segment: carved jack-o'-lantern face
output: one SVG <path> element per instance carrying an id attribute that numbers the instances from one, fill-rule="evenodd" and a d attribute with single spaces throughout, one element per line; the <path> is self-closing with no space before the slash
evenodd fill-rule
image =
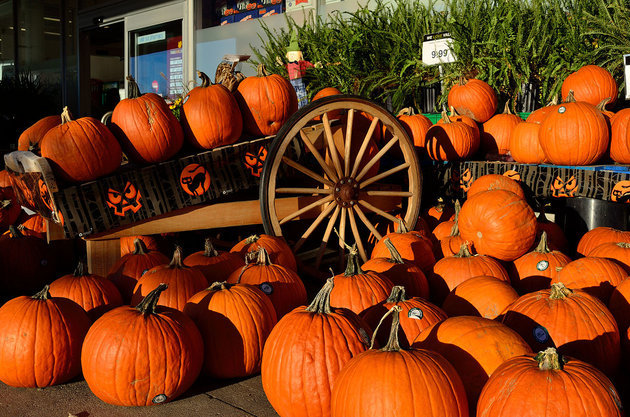
<path id="1" fill-rule="evenodd" d="M 577 180 L 574 176 L 572 176 L 566 181 L 559 177 L 556 177 L 551 185 L 552 197 L 574 197 L 579 188 Z"/>
<path id="2" fill-rule="evenodd" d="M 180 184 L 183 190 L 190 195 L 195 196 L 199 196 L 206 192 L 209 189 L 211 181 L 210 175 L 206 169 L 206 168 L 198 164 L 188 164 L 182 171 L 180 175 Z"/>
<path id="3" fill-rule="evenodd" d="M 127 182 L 122 192 L 111 188 L 108 191 L 108 196 L 107 205 L 114 210 L 114 214 L 118 216 L 124 217 L 128 211 L 137 212 L 142 208 L 142 204 L 140 203 L 141 195 L 140 191 L 135 186 L 129 182 Z"/>
<path id="4" fill-rule="evenodd" d="M 516 181 L 521 181 L 521 178 L 520 173 L 514 170 L 507 170 L 503 175 L 507 177 Z"/>
<path id="5" fill-rule="evenodd" d="M 267 156 L 267 149 L 262 145 L 259 149 L 257 154 L 253 154 L 249 152 L 246 153 L 244 157 L 244 162 L 245 166 L 249 169 L 252 175 L 256 177 L 260 177 L 263 167 L 264 162 Z"/>
<path id="6" fill-rule="evenodd" d="M 460 187 L 463 191 L 467 192 L 472 184 L 474 180 L 471 172 L 468 168 L 461 174 L 460 181 Z"/>
<path id="7" fill-rule="evenodd" d="M 51 212 L 55 210 L 54 209 L 48 190 L 46 183 L 40 178 L 38 181 L 38 187 L 41 198 L 42 201 L 47 208 L 51 210 Z"/>
<path id="8" fill-rule="evenodd" d="M 622 202 L 626 203 L 630 202 L 630 181 L 624 180 L 616 183 L 611 193 L 611 201 L 618 202 Z"/>

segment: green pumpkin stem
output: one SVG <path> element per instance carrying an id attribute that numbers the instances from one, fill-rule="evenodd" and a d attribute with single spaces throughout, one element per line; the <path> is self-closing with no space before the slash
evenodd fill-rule
<path id="1" fill-rule="evenodd" d="M 128 98 L 129 98 L 133 99 L 138 98 L 142 95 L 139 89 L 139 87 L 132 75 L 128 75 L 126 78 L 128 82 Z"/>
<path id="2" fill-rule="evenodd" d="M 69 110 L 68 106 L 64 106 L 61 116 L 61 123 L 62 125 L 68 122 L 72 121 L 72 117 Z"/>
<path id="3" fill-rule="evenodd" d="M 74 278 L 75 277 L 81 277 L 89 275 L 89 273 L 88 266 L 86 262 L 82 260 L 80 260 L 77 265 L 73 273 Z"/>
<path id="4" fill-rule="evenodd" d="M 271 75 L 271 74 L 266 68 L 265 64 L 259 64 L 257 68 L 257 75 L 258 77 L 262 77 Z"/>
<path id="5" fill-rule="evenodd" d="M 464 257 L 471 257 L 473 256 L 470 251 L 469 248 L 469 242 L 464 242 L 460 247 L 460 249 L 458 253 L 453 256 L 461 258 Z"/>
<path id="6" fill-rule="evenodd" d="M 181 246 L 176 246 L 172 259 L 168 266 L 169 268 L 174 269 L 180 269 L 187 268 L 183 263 L 183 250 Z"/>
<path id="7" fill-rule="evenodd" d="M 157 287 L 148 294 L 143 299 L 135 308 L 145 315 L 151 314 L 155 314 L 156 312 L 155 310 L 160 296 L 162 292 L 168 288 L 168 285 L 165 283 L 160 283 Z"/>
<path id="8" fill-rule="evenodd" d="M 143 240 L 138 238 L 135 238 L 133 244 L 134 242 L 134 250 L 133 254 L 136 255 L 146 255 L 149 251 L 145 244 Z"/>
<path id="9" fill-rule="evenodd" d="M 213 282 L 208 289 L 211 291 L 226 290 L 230 288 L 236 284 L 232 284 L 225 282 L 227 281 L 223 281 L 221 282 Z"/>
<path id="10" fill-rule="evenodd" d="M 370 349 L 373 349 L 376 338 L 377 333 L 382 324 L 389 315 L 392 315 L 392 320 L 389 338 L 387 343 L 384 347 L 379 350 L 383 351 L 392 352 L 400 351 L 401 348 L 398 337 L 398 332 L 400 325 L 399 313 L 402 309 L 399 305 L 394 305 L 388 312 L 384 314 L 374 331 L 372 340 L 370 345 Z"/>
<path id="11" fill-rule="evenodd" d="M 407 300 L 406 293 L 404 286 L 398 286 L 398 285 L 393 287 L 389 296 L 386 300 L 385 303 L 396 303 L 403 302 Z"/>
<path id="12" fill-rule="evenodd" d="M 559 282 L 551 285 L 550 295 L 549 299 L 563 299 L 569 296 L 573 293 L 573 291 L 565 286 L 563 283 Z"/>
<path id="13" fill-rule="evenodd" d="M 608 97 L 606 98 L 605 98 L 600 102 L 596 105 L 596 108 L 602 112 L 606 111 L 605 106 L 612 100 Z"/>
<path id="14" fill-rule="evenodd" d="M 563 370 L 564 365 L 567 361 L 564 356 L 557 352 L 555 348 L 551 347 L 539 352 L 534 358 L 538 363 L 538 366 L 540 370 L 546 371 L 551 370 Z"/>
<path id="15" fill-rule="evenodd" d="M 305 311 L 313 313 L 322 314 L 331 314 L 330 297 L 331 292 L 334 287 L 334 281 L 333 277 L 327 279 L 326 283 L 324 285 L 317 294 L 312 302 L 305 310 Z"/>
<path id="16" fill-rule="evenodd" d="M 45 301 L 51 298 L 49 291 L 49 285 L 45 285 L 43 289 L 31 297 L 33 299 L 38 300 Z"/>
<path id="17" fill-rule="evenodd" d="M 541 235 L 539 244 L 537 246 L 534 250 L 534 252 L 536 252 L 544 254 L 551 253 L 551 251 L 548 245 L 548 237 L 546 231 L 543 231 Z"/>
<path id="18" fill-rule="evenodd" d="M 204 72 L 198 71 L 197 70 L 197 75 L 202 81 L 201 87 L 208 87 L 212 85 L 213 85 L 211 80 L 210 79 Z"/>
<path id="19" fill-rule="evenodd" d="M 346 269 L 343 276 L 351 276 L 364 274 L 364 271 L 360 268 L 357 246 L 358 245 L 354 244 L 348 255 Z"/>
<path id="20" fill-rule="evenodd" d="M 204 244 L 204 254 L 202 254 L 206 257 L 215 257 L 219 255 L 218 251 L 215 249 L 212 243 L 210 238 L 206 238 Z"/>
<path id="21" fill-rule="evenodd" d="M 390 261 L 393 263 L 400 264 L 404 264 L 404 261 L 401 256 L 399 252 L 391 241 L 389 237 L 385 237 L 383 241 L 385 245 L 389 251 L 390 255 Z"/>

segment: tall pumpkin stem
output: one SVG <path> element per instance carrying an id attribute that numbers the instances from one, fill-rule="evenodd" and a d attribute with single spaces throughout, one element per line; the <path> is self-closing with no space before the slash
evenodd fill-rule
<path id="1" fill-rule="evenodd" d="M 548 246 L 548 237 L 546 231 L 543 231 L 541 235 L 540 241 L 534 251 L 539 253 L 546 254 L 551 252 L 550 248 Z"/>
<path id="2" fill-rule="evenodd" d="M 406 292 L 404 286 L 394 286 L 389 296 L 386 300 L 385 302 L 388 303 L 397 303 L 407 301 Z"/>
<path id="3" fill-rule="evenodd" d="M 176 246 L 172 259 L 168 266 L 168 267 L 172 269 L 175 268 L 180 269 L 187 268 L 183 263 L 183 250 L 181 246 Z"/>
<path id="4" fill-rule="evenodd" d="M 45 285 L 43 289 L 31 297 L 32 299 L 44 301 L 50 299 L 51 297 L 49 291 L 49 285 Z"/>
<path id="5" fill-rule="evenodd" d="M 461 209 L 461 205 L 458 199 L 455 201 L 454 208 L 454 212 L 455 210 L 454 217 L 454 223 L 451 229 L 450 236 L 459 236 L 460 234 L 458 225 L 458 221 L 459 213 Z"/>
<path id="6" fill-rule="evenodd" d="M 89 274 L 88 270 L 88 266 L 86 262 L 82 260 L 80 260 L 77 265 L 73 273 L 74 278 L 75 277 L 81 277 L 86 276 Z"/>
<path id="7" fill-rule="evenodd" d="M 305 310 L 306 311 L 319 314 L 331 314 L 330 295 L 332 290 L 334 286 L 334 281 L 333 277 L 327 279 L 326 283 L 324 285 L 317 294 L 312 302 Z"/>
<path id="8" fill-rule="evenodd" d="M 563 299 L 569 296 L 573 293 L 573 291 L 565 286 L 563 283 L 559 282 L 560 283 L 555 283 L 551 285 L 550 299 Z"/>
<path id="9" fill-rule="evenodd" d="M 449 124 L 452 123 L 452 122 L 449 117 L 446 110 L 442 110 L 441 114 L 442 118 L 442 120 L 445 124 Z"/>
<path id="10" fill-rule="evenodd" d="M 139 97 L 142 95 L 136 82 L 132 75 L 128 75 L 126 78 L 128 82 L 129 96 L 128 98 L 134 99 Z"/>
<path id="11" fill-rule="evenodd" d="M 62 125 L 68 122 L 72 121 L 72 117 L 69 110 L 68 106 L 64 106 L 61 116 L 61 123 Z"/>
<path id="12" fill-rule="evenodd" d="M 348 255 L 348 259 L 346 269 L 343 276 L 352 276 L 357 275 L 364 274 L 364 272 L 361 268 L 359 262 L 359 258 L 356 243 L 352 248 Z"/>
<path id="13" fill-rule="evenodd" d="M 389 338 L 387 343 L 384 347 L 380 349 L 382 351 L 393 352 L 402 350 L 398 338 L 398 332 L 400 324 L 399 314 L 402 309 L 399 305 L 394 305 L 388 312 L 384 314 L 374 331 L 373 336 L 370 347 L 370 349 L 374 349 L 374 343 L 376 339 L 377 332 L 385 320 L 389 315 L 392 315 L 392 322 L 390 330 Z"/>
<path id="14" fill-rule="evenodd" d="M 204 72 L 198 71 L 197 70 L 197 75 L 202 81 L 201 87 L 208 87 L 212 85 L 212 81 L 210 79 Z"/>
<path id="15" fill-rule="evenodd" d="M 399 227 L 397 233 L 403 234 L 409 232 L 409 229 L 406 223 L 402 217 L 398 219 L 398 221 Z"/>
<path id="16" fill-rule="evenodd" d="M 460 249 L 458 253 L 453 256 L 461 258 L 464 257 L 471 257 L 473 256 L 470 251 L 469 248 L 469 242 L 464 242 L 460 247 Z"/>
<path id="17" fill-rule="evenodd" d="M 543 351 L 541 351 L 533 358 L 538 362 L 538 366 L 540 370 L 546 371 L 551 370 L 562 370 L 567 360 L 551 346 Z"/>
<path id="18" fill-rule="evenodd" d="M 262 77 L 271 75 L 271 74 L 266 68 L 265 64 L 259 64 L 257 68 L 257 75 L 258 77 Z"/>
<path id="19" fill-rule="evenodd" d="M 134 242 L 134 250 L 133 254 L 136 255 L 145 255 L 149 252 L 143 240 L 138 238 L 135 238 L 133 244 Z"/>
<path id="20" fill-rule="evenodd" d="M 504 110 L 503 114 L 513 115 L 512 114 L 509 104 L 509 100 L 505 102 Z"/>
<path id="21" fill-rule="evenodd" d="M 210 238 L 206 238 L 204 244 L 204 254 L 202 254 L 206 257 L 214 257 L 218 256 L 218 252 L 214 247 L 212 243 Z"/>
<path id="22" fill-rule="evenodd" d="M 145 297 L 143 299 L 135 308 L 145 315 L 151 314 L 155 314 L 155 310 L 160 296 L 162 292 L 168 288 L 168 285 L 165 283 L 161 283 Z"/>
<path id="23" fill-rule="evenodd" d="M 393 263 L 400 264 L 404 264 L 404 261 L 401 256 L 399 252 L 391 241 L 390 238 L 386 237 L 385 239 L 384 237 L 384 243 L 388 250 L 389 250 L 390 256 L 390 261 Z"/>

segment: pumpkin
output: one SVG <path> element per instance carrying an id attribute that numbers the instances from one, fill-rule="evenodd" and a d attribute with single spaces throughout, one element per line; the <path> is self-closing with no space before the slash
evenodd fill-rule
<path id="1" fill-rule="evenodd" d="M 272 263 L 269 253 L 264 247 L 260 247 L 257 251 L 251 253 L 246 260 L 246 265 L 242 268 L 233 272 L 227 279 L 227 283 L 241 283 L 259 286 L 262 291 L 269 296 L 276 311 L 276 314 L 279 319 L 294 308 L 305 303 L 307 299 L 306 290 L 302 281 L 295 271 L 280 265 Z"/>
<path id="2" fill-rule="evenodd" d="M 604 304 L 608 304 L 609 299 L 615 287 L 628 277 L 627 271 L 615 261 L 609 259 L 593 257 L 589 256 L 572 261 L 560 269 L 556 276 L 552 279 L 551 283 L 556 283 L 561 282 L 566 286 L 572 289 L 579 289 L 601 300 Z"/>
<path id="3" fill-rule="evenodd" d="M 301 306 L 286 314 L 271 331 L 264 348 L 262 362 L 262 386 L 268 400 L 279 415 L 286 417 L 311 417 L 330 416 L 330 400 L 332 387 L 339 372 L 351 358 L 368 349 L 371 330 L 359 316 L 347 309 L 331 307 L 330 294 L 334 286 L 334 280 L 330 277 L 309 306 Z"/>
<path id="4" fill-rule="evenodd" d="M 278 237 L 262 234 L 260 235 L 252 235 L 237 243 L 230 251 L 231 252 L 238 253 L 243 259 L 250 252 L 263 248 L 266 250 L 270 257 L 272 262 L 297 272 L 297 264 L 296 259 L 290 247 L 282 237 Z"/>
<path id="5" fill-rule="evenodd" d="M 472 128 L 463 122 L 451 121 L 448 115 L 443 110 L 442 117 L 444 123 L 434 125 L 427 131 L 425 139 L 425 147 L 429 157 L 434 160 L 439 161 L 452 161 L 466 159 L 473 155 L 479 147 L 479 141 Z"/>
<path id="6" fill-rule="evenodd" d="M 0 190 L 7 188 L 12 188 L 10 177 L 10 176 L 7 170 L 6 169 L 4 170 L 0 170 Z"/>
<path id="7" fill-rule="evenodd" d="M 583 102 L 567 102 L 548 115 L 541 125 L 539 133 L 539 141 L 547 160 L 556 165 L 589 165 L 600 159 L 607 150 L 609 143 L 609 128 L 603 115 L 593 105 Z M 571 152 L 566 151 L 571 148 Z"/>
<path id="8" fill-rule="evenodd" d="M 185 304 L 183 312 L 191 318 L 200 330 L 204 344 L 204 358 L 203 373 L 215 378 L 239 378 L 252 375 L 260 371 L 263 349 L 266 340 L 277 321 L 275 310 L 269 298 L 257 287 L 244 284 L 229 284 L 225 282 L 214 282 L 210 287 L 195 294 Z"/>
<path id="9" fill-rule="evenodd" d="M 215 249 L 210 239 L 206 238 L 203 251 L 196 252 L 188 256 L 184 259 L 184 263 L 189 266 L 198 268 L 205 276 L 209 282 L 220 281 L 226 280 L 231 273 L 242 268 L 245 264 L 244 257 L 234 252 L 220 252 Z"/>
<path id="10" fill-rule="evenodd" d="M 399 343 L 398 336 L 400 306 L 394 306 L 390 311 L 392 322 L 388 343 L 381 349 L 371 349 L 352 358 L 339 373 L 332 389 L 331 410 L 331 417 L 400 416 L 404 409 L 404 415 L 430 417 L 468 417 L 468 405 L 462 381 L 451 364 L 437 352 L 421 349 L 402 349 Z"/>
<path id="11" fill-rule="evenodd" d="M 506 102 L 504 112 L 493 116 L 482 125 L 481 140 L 480 148 L 487 154 L 494 154 L 505 155 L 509 153 L 510 149 L 510 140 L 513 132 L 517 126 L 524 121 L 519 116 L 512 113 L 509 107 L 509 102 Z"/>
<path id="12" fill-rule="evenodd" d="M 554 222 L 549 221 L 544 210 L 544 207 L 540 207 L 536 226 L 537 227 L 536 240 L 540 241 L 543 232 L 546 232 L 548 240 L 548 245 L 550 249 L 565 252 L 568 250 L 569 244 L 564 232 L 561 226 Z"/>
<path id="13" fill-rule="evenodd" d="M 608 307 L 617 322 L 620 333 L 625 336 L 630 325 L 630 279 L 625 279 L 612 290 L 608 303 Z"/>
<path id="14" fill-rule="evenodd" d="M 197 75 L 202 80 L 202 84 L 192 89 L 187 95 L 181 110 L 181 120 L 186 139 L 195 147 L 203 149 L 211 149 L 221 146 L 233 144 L 240 138 L 243 130 L 243 117 L 236 99 L 228 89 L 221 84 L 212 84 L 208 76 L 198 70 Z"/>
<path id="15" fill-rule="evenodd" d="M 441 304 L 449 293 L 460 284 L 467 280 L 477 276 L 492 276 L 502 281 L 509 282 L 509 278 L 508 274 L 501 264 L 496 260 L 488 256 L 482 255 L 472 255 L 467 244 L 462 244 L 460 250 L 456 255 L 444 258 L 437 261 L 432 271 L 428 276 L 431 297 L 436 303 Z"/>
<path id="16" fill-rule="evenodd" d="M 623 164 L 630 164 L 630 109 L 621 109 L 611 120 L 611 131 L 610 154 L 611 158 L 616 162 Z"/>
<path id="17" fill-rule="evenodd" d="M 128 254 L 134 252 L 136 248 L 134 243 L 136 239 L 140 239 L 144 243 L 146 250 L 151 251 L 159 251 L 159 244 L 157 238 L 150 236 L 137 236 L 120 237 L 121 256 L 122 257 Z"/>
<path id="18" fill-rule="evenodd" d="M 481 176 L 474 181 L 467 192 L 467 199 L 481 192 L 492 190 L 505 190 L 513 193 L 524 199 L 525 195 L 523 190 L 519 182 L 504 175 L 496 174 L 488 174 Z"/>
<path id="19" fill-rule="evenodd" d="M 398 114 L 397 117 L 400 123 L 406 131 L 412 140 L 416 148 L 424 148 L 425 144 L 425 138 L 428 131 L 432 126 L 433 124 L 430 119 L 422 114 L 415 114 L 414 108 L 410 107 L 401 110 Z"/>
<path id="20" fill-rule="evenodd" d="M 335 286 L 331 293 L 330 298 L 331 305 L 340 308 L 346 308 L 357 314 L 361 314 L 366 309 L 386 299 L 394 285 L 393 283 L 385 274 L 372 271 L 364 271 L 359 264 L 359 258 L 356 244 L 350 251 L 347 258 L 347 265 L 343 274 L 338 274 L 333 277 Z"/>
<path id="21" fill-rule="evenodd" d="M 449 256 L 453 256 L 458 253 L 461 247 L 465 242 L 461 236 L 459 230 L 458 223 L 459 214 L 461 207 L 459 200 L 456 200 L 455 205 L 455 218 L 451 221 L 441 223 L 434 231 L 434 237 L 438 238 L 438 242 L 435 246 L 435 253 L 437 258 L 441 258 Z M 443 224 L 445 225 L 452 224 L 448 235 L 442 237 L 438 237 L 442 232 L 437 228 Z"/>
<path id="22" fill-rule="evenodd" d="M 381 258 L 373 258 L 362 265 L 364 271 L 371 271 L 382 274 L 390 280 L 393 284 L 405 286 L 411 296 L 416 296 L 428 298 L 429 292 L 429 288 L 427 280 L 421 269 L 413 263 L 409 261 L 405 261 L 389 238 L 384 238 L 384 243 L 390 253 L 389 257 Z"/>
<path id="23" fill-rule="evenodd" d="M 336 95 L 340 95 L 343 93 L 335 87 L 325 87 L 317 92 L 313 97 L 311 101 L 315 101 L 322 98 Z M 334 119 L 338 119 L 342 116 L 343 112 L 342 110 L 335 110 L 333 111 L 327 112 L 328 118 L 330 120 Z M 313 120 L 321 120 L 321 116 L 316 116 Z"/>
<path id="24" fill-rule="evenodd" d="M 440 216 L 445 218 L 443 220 L 439 220 L 439 223 L 434 227 L 432 231 L 432 235 L 436 241 L 442 240 L 450 235 L 455 224 L 455 219 L 458 218 L 459 212 L 461 208 L 461 205 L 457 199 L 454 206 L 455 213 L 450 218 L 450 210 L 445 214 L 449 214 L 449 216 Z M 430 208 L 429 212 L 432 210 L 436 210 L 436 206 Z"/>
<path id="25" fill-rule="evenodd" d="M 586 102 L 595 106 L 603 100 L 608 98 L 610 100 L 609 104 L 613 105 L 617 99 L 618 89 L 616 82 L 608 70 L 596 65 L 586 65 L 569 75 L 562 84 L 561 91 L 563 101 L 567 101 L 572 90 L 576 101 Z"/>
<path id="26" fill-rule="evenodd" d="M 395 232 L 389 233 L 382 238 L 374 247 L 371 254 L 371 259 L 387 257 L 389 254 L 389 250 L 385 244 L 384 238 L 388 238 L 398 250 L 402 259 L 412 262 L 421 268 L 424 272 L 428 272 L 435 263 L 435 257 L 432 250 L 432 245 L 430 239 L 418 232 L 414 231 L 409 231 L 402 218 L 399 222 L 399 229 Z"/>
<path id="27" fill-rule="evenodd" d="M 67 382 L 81 373 L 80 357 L 82 344 L 91 322 L 85 312 L 73 301 L 63 298 L 51 297 L 47 286 L 42 290 L 33 296 L 20 296 L 6 302 L 0 309 L 0 382 L 16 387 L 45 387 Z"/>
<path id="28" fill-rule="evenodd" d="M 0 231 L 6 230 L 9 226 L 14 224 L 18 219 L 21 212 L 21 207 L 17 201 L 15 194 L 12 188 L 0 188 Z"/>
<path id="29" fill-rule="evenodd" d="M 36 237 L 42 239 L 46 238 L 47 232 L 47 226 L 46 221 L 40 214 L 36 214 L 31 216 L 21 224 L 17 228 L 26 236 L 31 236 Z"/>
<path id="30" fill-rule="evenodd" d="M 450 114 L 448 114 L 448 119 L 452 122 L 462 122 L 469 126 L 473 129 L 473 133 L 475 137 L 475 142 L 480 142 L 480 132 L 478 123 L 470 117 L 463 115 L 459 114 L 452 105 L 450 108 Z M 440 125 L 446 123 L 445 119 L 442 117 L 435 123 Z"/>
<path id="31" fill-rule="evenodd" d="M 463 282 L 453 289 L 446 298 L 443 305 L 443 309 L 450 317 L 459 316 L 478 316 L 493 320 L 501 315 L 505 308 L 518 298 L 518 294 L 515 289 L 506 282 L 490 276 L 478 276 L 469 279 Z"/>
<path id="32" fill-rule="evenodd" d="M 480 396 L 477 407 L 477 417 L 509 417 L 516 416 L 529 417 L 550 415 L 571 417 L 580 416 L 620 417 L 624 415 L 621 402 L 613 384 L 605 375 L 591 365 L 573 358 L 559 354 L 555 348 L 551 347 L 534 354 L 529 354 L 512 358 L 499 366 L 489 379 Z"/>
<path id="33" fill-rule="evenodd" d="M 244 131 L 254 136 L 264 136 L 275 135 L 286 121 L 297 111 L 297 95 L 289 81 L 277 74 L 270 74 L 263 64 L 259 64 L 257 71 L 257 76 L 247 77 L 239 84 L 235 95 L 243 117 Z"/>
<path id="34" fill-rule="evenodd" d="M 167 284 L 162 283 L 149 293 L 136 307 L 126 306 L 119 307 L 105 314 L 92 325 L 85 339 L 81 355 L 81 363 L 84 377 L 91 391 L 104 402 L 115 405 L 130 406 L 146 406 L 168 402 L 176 398 L 188 389 L 196 379 L 202 368 L 204 347 L 201 334 L 191 319 L 178 310 L 158 306 L 160 294 L 168 288 Z"/>
<path id="35" fill-rule="evenodd" d="M 52 168 L 59 177 L 72 182 L 83 182 L 90 181 L 114 172 L 121 164 L 122 153 L 120 145 L 114 136 L 105 125 L 90 116 L 72 121 L 68 108 L 64 107 L 61 117 L 62 123 L 50 129 L 44 136 L 40 143 L 41 149 L 41 156 L 49 159 Z"/>
<path id="36" fill-rule="evenodd" d="M 142 164 L 156 163 L 166 161 L 177 153 L 183 145 L 183 132 L 180 124 L 162 97 L 154 93 L 141 94 L 138 86 L 132 76 L 127 76 L 129 87 L 129 96 L 116 104 L 111 117 L 111 129 L 121 144 L 130 160 Z"/>
<path id="37" fill-rule="evenodd" d="M 37 121 L 23 132 L 18 139 L 18 151 L 31 151 L 39 155 L 39 146 L 40 142 L 46 133 L 51 129 L 61 124 L 62 120 L 58 114 L 53 116 L 47 116 Z"/>
<path id="38" fill-rule="evenodd" d="M 510 153 L 512 157 L 516 162 L 526 164 L 541 164 L 546 161 L 544 153 L 539 141 L 540 123 L 520 122 L 514 128 L 510 137 L 509 146 Z"/>
<path id="39" fill-rule="evenodd" d="M 590 252 L 589 256 L 594 257 L 599 257 L 611 259 L 616 261 L 623 266 L 628 273 L 630 273 L 630 242 L 608 242 L 597 246 L 597 247 Z"/>
<path id="40" fill-rule="evenodd" d="M 204 289 L 208 286 L 207 280 L 202 272 L 198 268 L 185 266 L 182 259 L 183 249 L 178 246 L 175 250 L 171 262 L 167 265 L 159 265 L 152 268 L 139 278 L 134 288 L 131 300 L 131 304 L 137 304 L 154 289 L 161 283 L 165 283 L 169 286 L 160 297 L 159 305 L 176 309 L 182 311 L 188 299 L 198 292 Z"/>
<path id="41" fill-rule="evenodd" d="M 528 123 L 532 123 L 541 124 L 548 114 L 554 112 L 560 106 L 558 103 L 558 97 L 557 95 L 553 97 L 552 101 L 545 106 L 531 112 L 525 121 Z"/>
<path id="42" fill-rule="evenodd" d="M 630 232 L 622 231 L 608 227 L 597 227 L 585 233 L 580 239 L 577 246 L 577 254 L 584 256 L 591 256 L 592 251 L 597 247 L 605 243 L 630 242 Z"/>
<path id="43" fill-rule="evenodd" d="M 620 337 L 616 322 L 604 304 L 596 298 L 583 291 L 569 289 L 562 283 L 553 283 L 551 288 L 523 295 L 507 308 L 502 322 L 519 333 L 536 352 L 554 346 L 562 353 L 592 364 L 605 373 L 609 375 L 616 371 L 620 361 Z"/>
<path id="44" fill-rule="evenodd" d="M 447 313 L 437 306 L 420 297 L 407 298 L 404 286 L 394 286 L 388 298 L 385 300 L 365 310 L 361 315 L 370 328 L 376 328 L 378 324 L 385 314 L 395 305 L 401 307 L 400 316 L 400 324 L 399 333 L 401 336 L 399 341 L 402 347 L 407 348 L 412 345 L 419 334 L 426 328 L 432 325 L 448 318 Z M 388 338 L 385 333 L 378 333 L 377 338 L 378 344 L 384 346 L 387 342 Z M 391 320 L 385 319 L 383 325 L 390 326 Z"/>
<path id="45" fill-rule="evenodd" d="M 558 277 L 558 269 L 564 267 L 571 262 L 570 258 L 561 252 L 550 250 L 547 241 L 547 233 L 543 232 L 538 246 L 532 251 L 514 260 L 510 269 L 510 274 L 512 285 L 521 293 L 527 293 L 549 288 L 550 284 Z"/>
<path id="46" fill-rule="evenodd" d="M 448 107 L 454 107 L 459 114 L 468 116 L 477 122 L 484 123 L 496 113 L 498 102 L 496 94 L 490 85 L 481 80 L 473 79 L 465 81 L 461 78 L 459 82 L 452 86 L 448 94 Z"/>
<path id="47" fill-rule="evenodd" d="M 109 280 L 101 276 L 89 273 L 87 264 L 80 260 L 73 274 L 64 275 L 51 283 L 49 290 L 51 296 L 67 298 L 75 302 L 85 310 L 91 320 L 94 321 L 108 311 L 118 306 L 122 305 L 122 298 L 116 286 Z"/>
<path id="48" fill-rule="evenodd" d="M 480 254 L 489 255 L 504 261 L 511 261 L 523 255 L 531 248 L 536 236 L 536 220 L 533 210 L 522 198 L 512 192 L 504 190 L 490 190 L 481 192 L 469 198 L 463 205 L 459 215 L 458 223 L 460 234 L 464 240 L 473 242 L 476 251 Z"/>
<path id="49" fill-rule="evenodd" d="M 163 254 L 156 251 L 149 251 L 142 240 L 136 238 L 134 241 L 135 251 L 123 256 L 112 266 L 107 278 L 111 280 L 116 286 L 121 294 L 124 303 L 127 304 L 131 301 L 132 294 L 138 280 L 147 272 L 155 266 L 167 264 L 170 260 Z"/>
<path id="50" fill-rule="evenodd" d="M 435 229 L 439 223 L 450 220 L 454 215 L 454 207 L 447 205 L 442 197 L 438 197 L 436 204 L 423 211 L 422 216 L 427 223 L 431 230 Z"/>
<path id="51" fill-rule="evenodd" d="M 462 316 L 460 317 L 451 317 L 424 330 L 418 337 L 413 347 L 440 352 L 453 366 L 463 381 L 471 411 L 474 411 L 479 395 L 484 385 L 498 366 L 508 359 L 531 352 L 531 348 L 527 344 L 518 334 L 508 327 L 496 321 L 480 317 Z"/>

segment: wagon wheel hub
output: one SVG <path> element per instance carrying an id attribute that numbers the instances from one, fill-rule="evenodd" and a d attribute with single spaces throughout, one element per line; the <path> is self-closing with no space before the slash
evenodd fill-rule
<path id="1" fill-rule="evenodd" d="M 352 206 L 356 204 L 359 196 L 359 184 L 354 178 L 348 177 L 344 177 L 337 182 L 334 187 L 334 197 L 337 204 L 346 207 Z"/>

